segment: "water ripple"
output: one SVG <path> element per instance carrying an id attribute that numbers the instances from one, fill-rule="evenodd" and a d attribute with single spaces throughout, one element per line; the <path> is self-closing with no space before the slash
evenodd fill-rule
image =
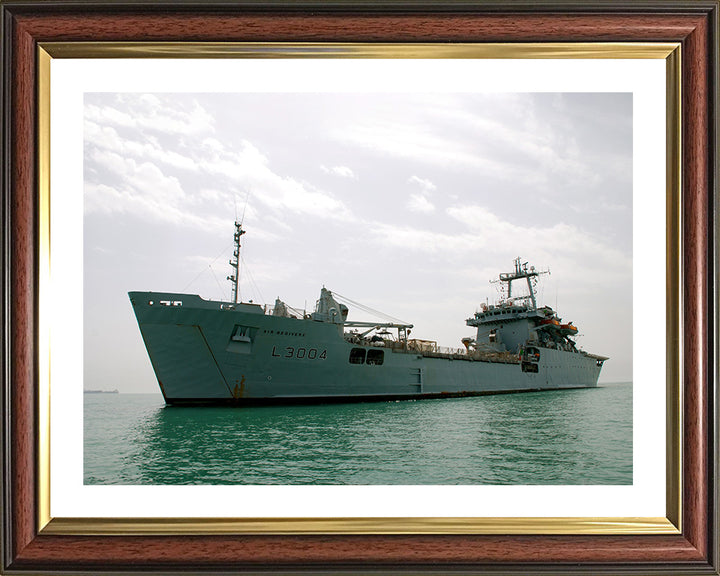
<path id="1" fill-rule="evenodd" d="M 88 484 L 532 484 L 632 484 L 632 385 L 628 383 L 584 390 L 575 390 L 410 402 L 240 408 L 176 408 L 164 406 L 159 395 L 85 395 L 84 483 Z"/>

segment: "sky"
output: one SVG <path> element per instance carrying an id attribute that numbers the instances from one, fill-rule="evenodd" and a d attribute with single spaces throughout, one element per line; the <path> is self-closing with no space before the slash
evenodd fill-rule
<path id="1" fill-rule="evenodd" d="M 271 306 L 277 296 L 294 308 L 312 310 L 322 287 L 414 325 L 412 337 L 437 341 L 440 346 L 461 347 L 461 338 L 475 334 L 465 323 L 483 303 L 497 300 L 497 274 L 512 271 L 515 257 L 551 273 L 540 278 L 537 303 L 553 306 L 563 320 L 579 327 L 578 345 L 586 351 L 610 357 L 603 368 L 600 383 L 632 380 L 632 93 L 85 93 L 84 106 L 84 389 L 117 389 L 121 392 L 159 392 L 127 294 L 134 289 L 198 294 L 207 299 L 229 300 L 234 219 L 244 220 L 240 297 Z M 350 320 L 378 320 L 350 307 Z"/>

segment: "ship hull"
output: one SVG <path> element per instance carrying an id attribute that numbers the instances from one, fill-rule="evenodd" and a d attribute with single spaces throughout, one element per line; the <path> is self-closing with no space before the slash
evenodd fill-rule
<path id="1" fill-rule="evenodd" d="M 131 292 L 130 296 L 139 326 L 161 390 L 167 404 L 258 404 L 346 402 L 455 397 L 546 390 L 596 387 L 602 363 L 590 354 L 544 348 L 533 371 L 526 371 L 517 357 L 489 360 L 480 360 L 460 355 L 429 355 L 405 350 L 354 344 L 344 339 L 341 325 L 304 318 L 298 319 L 265 315 L 259 306 L 250 304 L 233 305 L 203 300 L 193 295 L 144 292 Z M 363 362 L 352 361 L 358 350 Z"/>

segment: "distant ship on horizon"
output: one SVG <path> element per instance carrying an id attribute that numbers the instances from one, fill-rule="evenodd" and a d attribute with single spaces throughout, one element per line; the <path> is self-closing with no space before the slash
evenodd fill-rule
<path id="1" fill-rule="evenodd" d="M 434 341 L 408 338 L 414 325 L 399 321 L 373 322 L 348 321 L 349 305 L 368 309 L 323 287 L 313 313 L 292 308 L 277 298 L 273 307 L 238 301 L 240 238 L 246 231 L 235 221 L 232 285 L 234 298 L 231 302 L 203 300 L 199 295 L 132 291 L 128 294 L 165 403 L 175 405 L 227 404 L 231 405 L 346 402 L 457 397 L 516 392 L 596 387 L 601 368 L 608 358 L 579 350 L 573 340 L 579 329 L 570 322 L 564 323 L 550 306 L 537 306 L 535 286 L 540 275 L 545 274 L 517 258 L 512 272 L 498 275 L 502 296 L 496 304 L 484 304 L 465 324 L 477 329 L 474 337 L 462 338 L 463 348 L 443 348 Z M 513 282 L 528 286 L 526 295 L 513 290 Z"/>

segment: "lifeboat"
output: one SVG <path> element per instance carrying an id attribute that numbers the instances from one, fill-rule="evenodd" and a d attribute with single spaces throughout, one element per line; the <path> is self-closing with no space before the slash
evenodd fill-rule
<path id="1" fill-rule="evenodd" d="M 568 335 L 577 334 L 578 330 L 577 326 L 576 328 L 571 322 L 567 324 L 561 324 L 560 327 L 562 333 Z"/>

